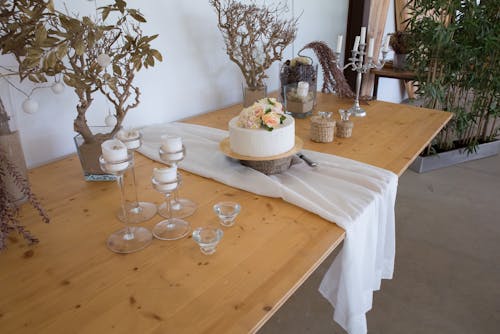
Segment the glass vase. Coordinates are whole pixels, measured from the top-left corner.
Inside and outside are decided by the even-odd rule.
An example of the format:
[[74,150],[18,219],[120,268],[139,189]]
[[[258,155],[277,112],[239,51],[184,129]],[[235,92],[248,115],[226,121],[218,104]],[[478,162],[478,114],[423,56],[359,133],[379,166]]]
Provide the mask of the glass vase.
[[265,85],[261,87],[249,87],[244,85],[242,86],[243,92],[243,107],[247,107],[251,106],[254,102],[267,96],[267,86]]

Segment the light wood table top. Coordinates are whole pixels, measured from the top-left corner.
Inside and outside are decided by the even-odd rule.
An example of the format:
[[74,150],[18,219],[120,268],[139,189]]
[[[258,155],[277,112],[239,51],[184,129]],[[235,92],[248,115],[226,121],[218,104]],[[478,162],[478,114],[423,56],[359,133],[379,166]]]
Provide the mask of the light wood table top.
[[[52,218],[50,225],[41,223],[33,210],[26,205],[21,212],[22,221],[42,242],[30,248],[18,237],[11,237],[8,250],[0,254],[0,333],[244,333],[257,331],[344,238],[344,231],[336,225],[326,221],[311,213],[280,200],[255,195],[185,172],[181,195],[197,202],[199,207],[196,213],[187,219],[195,227],[217,222],[211,206],[219,201],[228,200],[241,202],[243,209],[234,227],[224,229],[225,235],[214,256],[204,256],[191,238],[169,242],[154,240],[149,247],[140,252],[123,256],[112,253],[105,246],[106,236],[123,226],[114,216],[119,204],[119,192],[114,183],[87,183],[83,181],[77,156],[72,156],[30,171],[33,188]],[[388,169],[400,175],[451,116],[447,113],[375,101],[366,107],[368,117],[354,119],[353,138],[337,139],[331,144],[317,144],[308,140],[309,120],[297,120],[297,134],[304,140],[305,148],[344,156]],[[151,169],[158,164],[138,155],[136,169],[140,199],[160,203],[162,198],[150,185]],[[191,118],[189,122],[226,129],[227,121],[241,110],[238,106]],[[336,111],[340,108],[349,108],[352,102],[320,94],[318,110]],[[142,225],[151,227],[162,219],[158,216]]]

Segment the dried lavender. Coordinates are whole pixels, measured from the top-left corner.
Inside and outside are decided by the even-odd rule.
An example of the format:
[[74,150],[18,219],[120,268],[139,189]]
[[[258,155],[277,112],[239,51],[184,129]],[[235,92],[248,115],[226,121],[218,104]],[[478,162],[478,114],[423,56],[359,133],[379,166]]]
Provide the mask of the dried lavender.
[[30,186],[29,181],[18,171],[16,166],[9,160],[5,151],[0,148],[0,250],[6,249],[6,240],[9,234],[15,231],[23,236],[23,237],[30,245],[38,242],[38,239],[22,226],[18,218],[19,209],[15,203],[12,195],[8,193],[6,185],[6,178],[11,177],[18,188],[28,199],[31,204],[38,212],[44,223],[49,223],[50,220],[37,198],[32,192]]

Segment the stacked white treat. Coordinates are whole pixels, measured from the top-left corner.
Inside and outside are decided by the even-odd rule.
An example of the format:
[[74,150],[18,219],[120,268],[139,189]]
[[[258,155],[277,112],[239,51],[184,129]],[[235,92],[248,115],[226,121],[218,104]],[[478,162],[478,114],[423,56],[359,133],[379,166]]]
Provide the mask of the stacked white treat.
[[242,110],[240,115],[230,120],[229,125],[229,132],[230,148],[233,152],[244,156],[253,157],[269,157],[283,154],[293,149],[295,145],[295,123],[293,117],[284,114],[283,105],[274,98],[264,98],[256,102],[251,106]]

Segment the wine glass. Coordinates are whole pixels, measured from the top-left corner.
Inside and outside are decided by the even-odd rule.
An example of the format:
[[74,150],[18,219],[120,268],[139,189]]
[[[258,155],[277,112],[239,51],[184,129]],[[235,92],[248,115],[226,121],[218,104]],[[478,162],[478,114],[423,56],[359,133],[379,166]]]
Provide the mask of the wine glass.
[[128,211],[125,205],[125,198],[123,182],[123,176],[126,170],[132,167],[133,163],[133,158],[131,153],[126,151],[126,159],[108,161],[105,159],[104,154],[99,158],[100,167],[104,172],[115,175],[121,196],[121,207],[122,213],[126,227],[117,231],[116,231],[109,236],[106,243],[110,250],[117,253],[130,253],[138,251],[148,246],[152,240],[152,234],[147,228],[138,226],[130,226],[127,220]]
[[[185,147],[182,143],[182,139],[179,137],[173,137],[169,135],[165,135],[161,136],[162,142],[159,152],[160,159],[167,164],[178,166],[185,157],[186,152]],[[158,209],[159,214],[164,217],[169,218],[167,217],[184,218],[190,216],[196,211],[197,207],[196,203],[188,199],[179,197],[178,186],[173,193],[171,200],[169,212],[167,212],[166,205],[162,204]],[[182,183],[182,178],[179,173],[179,187]]]
[[162,216],[166,217],[167,219],[160,222],[153,227],[153,235],[160,240],[176,240],[182,238],[188,234],[190,230],[190,225],[187,221],[172,216],[171,203],[172,203],[171,198],[172,193],[178,188],[179,182],[177,171],[177,166],[173,165],[163,168],[155,168],[153,171],[152,183],[154,188],[159,192],[165,194],[165,203],[161,206],[164,208]]

